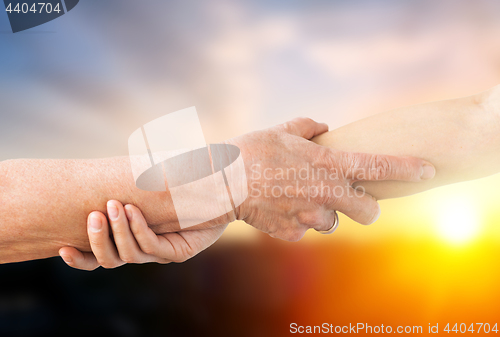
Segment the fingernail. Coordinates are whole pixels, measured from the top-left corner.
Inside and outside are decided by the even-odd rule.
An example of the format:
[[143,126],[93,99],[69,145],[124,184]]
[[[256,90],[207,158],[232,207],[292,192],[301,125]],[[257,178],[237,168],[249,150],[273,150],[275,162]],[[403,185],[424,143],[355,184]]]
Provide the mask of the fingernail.
[[422,167],[421,172],[421,178],[422,180],[426,180],[430,179],[434,177],[436,172],[435,173],[435,169],[432,165],[426,164],[425,163]]
[[62,259],[66,262],[64,263],[71,264],[73,263],[73,260],[71,256],[69,255],[63,254],[65,255],[61,255]]
[[109,218],[112,220],[117,220],[119,215],[119,213],[118,209],[114,204],[110,203],[109,202],[107,206],[108,214]]
[[132,211],[129,207],[126,206],[125,208],[125,212],[128,220],[131,221],[132,219],[133,212]]
[[379,206],[377,214],[375,215],[370,224],[373,224],[374,223],[380,218],[381,214],[381,209]]
[[101,218],[95,215],[91,215],[89,221],[89,225],[90,231],[94,232],[96,233],[101,231],[102,227],[102,223]]

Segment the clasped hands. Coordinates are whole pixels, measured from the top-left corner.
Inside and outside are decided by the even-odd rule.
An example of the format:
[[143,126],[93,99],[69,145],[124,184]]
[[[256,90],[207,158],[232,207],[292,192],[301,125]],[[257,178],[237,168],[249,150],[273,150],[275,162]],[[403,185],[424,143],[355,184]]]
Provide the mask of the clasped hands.
[[[369,180],[394,180],[416,182],[431,179],[435,174],[435,168],[428,162],[414,157],[398,157],[386,155],[344,152],[315,144],[311,139],[328,131],[328,126],[306,118],[298,118],[289,122],[264,130],[254,132],[226,141],[226,143],[239,146],[245,165],[249,196],[231,215],[232,220],[242,220],[273,237],[291,241],[299,241],[308,229],[327,230],[333,226],[336,211],[341,212],[360,224],[368,225],[376,221],[380,214],[380,208],[376,200],[362,189],[353,187],[354,182]],[[129,263],[156,263],[183,262],[212,245],[223,233],[228,224],[211,223],[182,231],[157,235],[149,227],[140,210],[131,204],[123,206],[119,201],[112,200],[107,203],[107,216],[100,212],[93,212],[88,216],[87,229],[92,252],[82,252],[72,247],[63,247],[58,252],[67,264],[77,269],[92,270],[98,267],[113,268]]]

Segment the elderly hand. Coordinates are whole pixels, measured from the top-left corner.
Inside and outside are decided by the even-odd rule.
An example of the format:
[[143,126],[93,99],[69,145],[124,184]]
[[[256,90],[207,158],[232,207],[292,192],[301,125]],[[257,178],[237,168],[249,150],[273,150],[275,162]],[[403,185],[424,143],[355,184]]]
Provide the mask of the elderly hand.
[[329,130],[328,126],[306,118],[297,118],[287,123],[231,139],[225,143],[239,146],[245,163],[249,195],[245,202],[237,208],[237,218],[274,237],[290,241],[300,240],[308,229],[327,230],[332,227],[335,219],[335,211],[340,211],[357,222],[367,225],[377,220],[380,214],[380,209],[376,200],[362,190],[356,190],[351,186],[355,181],[372,180],[399,180],[416,182],[432,178],[435,173],[434,167],[428,162],[417,158],[357,153],[348,153],[321,146],[308,140]]

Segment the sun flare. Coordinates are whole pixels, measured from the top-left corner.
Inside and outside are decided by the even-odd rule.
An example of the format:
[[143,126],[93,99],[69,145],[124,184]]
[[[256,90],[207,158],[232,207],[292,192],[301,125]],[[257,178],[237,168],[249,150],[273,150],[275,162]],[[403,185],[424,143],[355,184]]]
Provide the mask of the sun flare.
[[466,198],[454,198],[449,200],[439,209],[438,226],[439,234],[446,240],[452,243],[461,244],[471,241],[477,234],[479,230],[479,224],[478,215],[473,203]]

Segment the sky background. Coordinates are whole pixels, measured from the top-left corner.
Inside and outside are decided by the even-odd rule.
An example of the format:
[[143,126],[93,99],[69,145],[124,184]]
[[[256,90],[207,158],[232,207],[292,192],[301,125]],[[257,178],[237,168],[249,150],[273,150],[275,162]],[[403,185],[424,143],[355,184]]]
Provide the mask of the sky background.
[[[0,13],[0,160],[19,158],[90,158],[127,155],[127,138],[136,128],[156,118],[187,107],[196,106],[208,144],[304,116],[329,124],[332,129],[374,114],[404,106],[474,94],[500,83],[500,2],[495,0],[351,1],[244,1],[82,0],[74,10],[56,20],[24,32],[12,35],[6,13]],[[147,282],[155,275],[209,283],[211,287],[184,286],[179,291],[182,295],[193,294],[178,319],[188,325],[192,321],[221,336],[242,326],[250,336],[266,332],[285,336],[292,321],[304,325],[331,323],[415,324],[495,321],[499,317],[498,262],[500,242],[499,176],[450,186],[406,198],[383,201],[380,221],[366,228],[342,217],[340,227],[334,235],[324,236],[311,232],[299,243],[286,243],[272,239],[241,223],[232,224],[221,240],[196,260],[182,266],[122,267],[125,271],[103,271],[87,277],[61,266],[55,258],[46,262],[61,278],[110,280],[121,275]],[[26,295],[25,289],[0,295],[0,314],[27,317],[25,312],[12,309],[18,298]],[[144,331],[146,323],[126,311],[117,321],[134,325],[122,331]],[[162,301],[149,309],[160,317],[182,303],[182,296],[170,303]],[[38,287],[28,297],[42,309],[54,304]],[[105,317],[98,327],[112,331],[124,326]],[[170,292],[157,284],[151,287],[168,299]],[[56,314],[47,326],[51,329],[62,326]],[[36,262],[15,267],[29,274]],[[114,296],[108,304],[111,312],[118,313]],[[214,267],[210,271],[196,272],[205,265]],[[133,300],[121,304],[126,307],[137,304]],[[87,302],[89,309],[102,304]],[[238,308],[240,316],[228,308]],[[77,282],[80,292],[86,286]],[[98,296],[90,291],[89,299]]]

